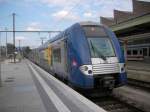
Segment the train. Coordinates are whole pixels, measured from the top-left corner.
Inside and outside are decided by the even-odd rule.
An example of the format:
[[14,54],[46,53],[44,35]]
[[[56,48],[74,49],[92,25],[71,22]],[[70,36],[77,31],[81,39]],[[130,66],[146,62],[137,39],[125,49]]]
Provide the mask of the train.
[[128,45],[127,50],[127,60],[132,61],[144,61],[149,59],[150,55],[150,44],[140,44],[138,45]]
[[120,44],[117,38],[113,32],[110,29],[103,25],[99,24],[95,22],[87,21],[89,22],[82,22],[76,23],[71,26],[64,31],[63,31],[39,47],[35,49],[32,50],[29,55],[29,59],[49,72],[53,75],[58,77],[63,80],[67,81],[69,85],[73,87],[78,88],[85,90],[97,89],[104,90],[102,89],[109,90],[113,90],[113,88],[116,88],[125,85],[127,82],[127,76],[125,66],[125,61],[124,57],[123,52],[121,49]]

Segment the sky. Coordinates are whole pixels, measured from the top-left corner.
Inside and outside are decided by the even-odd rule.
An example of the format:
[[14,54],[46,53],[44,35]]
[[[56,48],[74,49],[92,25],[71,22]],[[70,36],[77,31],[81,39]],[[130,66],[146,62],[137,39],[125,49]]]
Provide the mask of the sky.
[[[4,30],[6,27],[8,30],[12,30],[12,13],[16,13],[16,30],[58,30],[62,31],[73,24],[80,21],[91,21],[100,22],[100,16],[105,17],[113,17],[113,10],[129,11],[132,12],[132,0],[0,0],[0,30]],[[40,45],[41,43],[40,37],[42,37],[46,38],[45,41],[50,38],[48,33],[16,33],[16,45],[18,45],[18,40],[21,40],[21,44],[22,46],[26,46],[28,45],[32,47],[36,47]],[[1,33],[1,38],[3,46],[5,43],[5,39],[6,35],[5,33]],[[12,33],[8,33],[8,42],[12,43]]]

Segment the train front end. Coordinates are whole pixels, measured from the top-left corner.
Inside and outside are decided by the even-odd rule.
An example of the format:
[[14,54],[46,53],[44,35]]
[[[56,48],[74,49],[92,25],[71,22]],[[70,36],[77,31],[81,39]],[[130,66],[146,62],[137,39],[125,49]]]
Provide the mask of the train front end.
[[[112,31],[111,31],[107,28],[101,25],[83,25],[82,27],[84,31],[84,34],[86,38],[89,50],[83,51],[88,53],[89,51],[91,64],[84,64],[80,66],[80,71],[86,76],[88,85],[91,85],[88,83],[92,83],[93,88],[106,88],[112,90],[112,89],[122,85],[126,84],[127,78],[126,76],[125,63],[124,57],[122,53],[120,45],[117,38],[116,37]],[[90,79],[94,81],[89,81]],[[85,81],[86,83],[86,78]]]

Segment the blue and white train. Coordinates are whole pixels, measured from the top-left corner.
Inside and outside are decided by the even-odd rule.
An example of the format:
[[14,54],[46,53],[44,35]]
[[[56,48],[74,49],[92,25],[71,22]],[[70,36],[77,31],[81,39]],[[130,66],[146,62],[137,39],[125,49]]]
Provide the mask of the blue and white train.
[[125,60],[119,43],[118,40],[113,32],[106,27],[102,25],[92,22],[80,22],[82,23],[77,23],[73,25],[38,48],[33,50],[30,54],[30,58],[31,60],[45,69],[49,71],[58,77],[68,81],[68,83],[75,87],[83,89],[92,89],[99,88],[97,89],[105,88],[112,89],[121,86],[125,85],[127,81],[127,77],[125,69]]

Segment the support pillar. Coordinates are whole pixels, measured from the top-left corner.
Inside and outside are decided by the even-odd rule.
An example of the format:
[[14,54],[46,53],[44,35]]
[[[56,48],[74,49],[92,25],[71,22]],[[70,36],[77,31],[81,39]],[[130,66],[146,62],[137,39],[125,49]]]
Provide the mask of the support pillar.
[[127,61],[127,46],[128,40],[124,40],[123,45],[124,43],[123,47],[124,45],[124,53],[125,61]]

